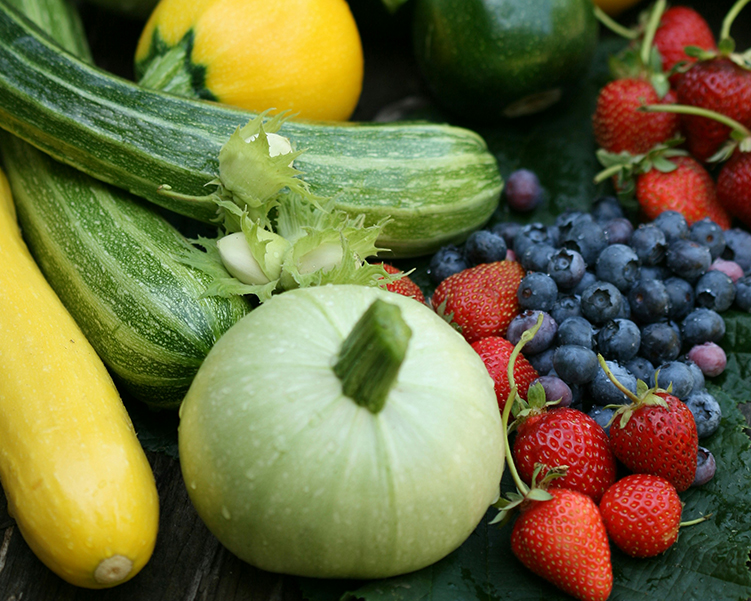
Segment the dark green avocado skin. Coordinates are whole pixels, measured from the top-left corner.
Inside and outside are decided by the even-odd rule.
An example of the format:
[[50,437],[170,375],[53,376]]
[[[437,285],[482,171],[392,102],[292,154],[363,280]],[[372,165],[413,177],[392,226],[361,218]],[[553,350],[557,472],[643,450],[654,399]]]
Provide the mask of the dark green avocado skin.
[[552,105],[580,80],[590,65],[598,42],[599,28],[591,0],[416,0],[413,18],[413,39],[415,58],[424,79],[436,102],[452,113],[463,115],[465,119],[487,123],[521,115],[535,113]]

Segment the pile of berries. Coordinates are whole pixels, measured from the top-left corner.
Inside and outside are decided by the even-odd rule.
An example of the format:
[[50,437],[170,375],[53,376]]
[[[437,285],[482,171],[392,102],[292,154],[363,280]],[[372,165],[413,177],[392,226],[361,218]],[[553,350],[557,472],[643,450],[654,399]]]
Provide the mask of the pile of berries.
[[653,219],[666,210],[677,210],[691,223],[707,216],[726,230],[734,217],[751,228],[751,72],[748,62],[740,58],[728,31],[741,5],[737,3],[729,12],[718,41],[701,14],[689,7],[656,2],[648,16],[635,29],[636,38],[623,53],[612,58],[613,79],[600,90],[593,118],[593,130],[600,160],[605,168],[598,178],[601,182],[612,177],[621,199],[636,199],[645,219]]

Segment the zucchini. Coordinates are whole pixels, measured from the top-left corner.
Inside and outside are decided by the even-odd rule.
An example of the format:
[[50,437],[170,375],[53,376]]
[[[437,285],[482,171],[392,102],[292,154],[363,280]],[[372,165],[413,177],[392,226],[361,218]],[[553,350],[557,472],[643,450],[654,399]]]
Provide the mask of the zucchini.
[[0,477],[8,502],[8,507],[29,547],[44,564],[70,584],[88,588],[106,588],[132,578],[149,560],[156,541],[159,508],[154,476],[117,390],[102,361],[38,269],[26,247],[16,222],[10,188],[4,174],[0,171],[0,332],[0,441]]
[[205,356],[219,337],[248,311],[249,305],[245,297],[202,296],[212,282],[211,276],[184,263],[184,258],[193,248],[181,234],[151,207],[72,168],[55,161],[16,137],[3,132],[0,136],[0,149],[12,187],[24,236],[45,276],[123,388],[135,398],[157,408],[176,408],[180,404]]
[[[185,197],[206,195],[205,184],[217,177],[219,151],[235,130],[249,121],[253,113],[210,102],[184,98],[143,88],[76,59],[43,34],[4,0],[0,4],[0,126],[59,160],[182,215],[209,222],[216,217],[217,206],[209,199],[190,200]],[[503,185],[497,164],[482,138],[472,130],[440,124],[422,123],[341,123],[286,120],[280,133],[289,138],[297,149],[306,149],[295,161],[315,195],[335,198],[337,207],[355,215],[364,214],[367,225],[374,225],[389,215],[392,219],[377,242],[399,257],[428,254],[447,242],[459,241],[486,222],[496,208]],[[158,186],[168,184],[176,194],[162,195]]]
[[[196,252],[187,240],[150,205],[52,159],[16,137],[4,132],[0,133],[0,150],[10,179],[24,236],[42,272],[119,382],[133,397],[157,408],[178,407],[204,357],[219,337],[250,308],[243,297],[222,298],[215,296],[203,297],[213,278],[183,262],[187,252]],[[85,37],[76,37],[77,18],[62,0],[13,0],[24,12],[64,42],[71,51],[88,57]]]

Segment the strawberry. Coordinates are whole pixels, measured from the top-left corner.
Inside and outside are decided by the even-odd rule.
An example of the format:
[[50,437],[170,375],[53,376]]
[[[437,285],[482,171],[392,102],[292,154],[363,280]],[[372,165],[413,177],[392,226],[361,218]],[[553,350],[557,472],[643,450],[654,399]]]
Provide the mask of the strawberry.
[[598,146],[609,152],[618,153],[624,151],[633,154],[645,153],[658,144],[676,136],[679,131],[679,116],[671,113],[647,113],[636,110],[647,104],[674,103],[676,98],[673,92],[669,92],[661,99],[652,84],[644,78],[631,77],[613,80],[604,86],[598,94],[596,106],[592,121],[595,139]]
[[716,51],[717,47],[714,35],[709,25],[702,15],[691,7],[678,5],[668,8],[661,17],[660,24],[655,33],[653,43],[659,52],[662,60],[662,67],[664,72],[669,73],[672,69],[679,67],[676,71],[669,75],[669,79],[672,86],[678,86],[683,72],[698,59],[685,53],[686,46],[694,46],[709,51]]
[[[737,121],[747,127],[751,127],[751,72],[735,64],[729,57],[719,56],[716,58],[698,61],[684,74],[677,89],[677,99],[680,104],[687,105],[713,110]],[[715,120],[696,115],[681,115],[681,127],[686,140],[686,147],[692,156],[701,161],[706,161],[715,154],[728,138],[731,128]]]
[[[508,364],[514,345],[506,339],[499,336],[491,336],[474,341],[471,345],[484,362],[494,383],[499,408],[502,412],[511,391],[508,377]],[[513,374],[519,396],[526,398],[530,384],[538,377],[538,372],[521,353],[516,359],[513,369]]]
[[520,476],[527,483],[531,482],[536,464],[540,463],[552,466],[569,466],[565,476],[555,479],[551,486],[575,490],[589,496],[597,503],[607,488],[612,485],[616,477],[616,463],[607,434],[590,416],[578,410],[566,407],[545,408],[531,413],[533,420],[522,416],[517,419],[517,433],[513,447],[513,457]]
[[675,487],[667,480],[659,476],[647,474],[632,474],[621,479],[611,486],[604,494],[599,505],[602,518],[610,538],[616,546],[629,555],[642,558],[653,557],[666,551],[677,539],[681,524],[682,504]]
[[605,527],[598,509],[591,497],[576,491],[562,488],[552,488],[547,491],[552,498],[548,500],[526,500],[520,507],[520,513],[514,524],[511,535],[511,547],[514,554],[526,567],[573,597],[582,601],[605,601],[612,591],[613,579],[610,548]]
[[667,171],[654,167],[637,176],[635,191],[636,198],[644,215],[648,220],[652,220],[665,211],[671,210],[681,213],[690,225],[706,217],[714,221],[724,229],[728,229],[732,222],[726,210],[718,201],[713,178],[702,164],[690,156],[674,156],[667,159],[675,165],[674,169]]
[[[637,396],[625,388],[621,388],[633,402],[620,408],[615,412],[610,431],[611,447],[615,456],[633,473],[644,473],[661,476],[673,484],[678,492],[686,491],[694,481],[698,448],[698,436],[693,414],[686,404],[664,390],[657,388],[647,389],[646,384],[640,381]],[[616,382],[603,359],[600,363],[612,379]]]
[[[411,297],[422,303],[426,302],[423,292],[417,284],[406,275],[402,275],[402,277],[386,285],[386,289],[393,292],[406,296]],[[394,274],[404,273],[397,268],[387,263],[382,263],[383,268],[387,273]]]
[[434,309],[458,327],[465,338],[470,343],[489,336],[502,336],[506,331],[511,321],[520,311],[517,296],[517,289],[526,272],[518,262],[505,260],[491,263],[485,263],[463,270],[448,277],[439,284],[432,297],[431,302]]
[[718,200],[722,206],[739,219],[747,226],[751,228],[751,153],[736,149],[729,159],[723,166],[718,174],[716,187]]

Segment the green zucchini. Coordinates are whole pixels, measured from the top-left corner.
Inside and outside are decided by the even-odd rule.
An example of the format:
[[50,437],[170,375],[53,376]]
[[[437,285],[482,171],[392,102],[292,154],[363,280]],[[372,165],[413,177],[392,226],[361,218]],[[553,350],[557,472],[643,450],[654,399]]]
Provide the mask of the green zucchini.
[[206,274],[183,263],[182,257],[192,249],[190,243],[152,207],[122,191],[113,188],[51,158],[12,135],[0,131],[0,150],[16,204],[19,223],[30,251],[50,284],[118,382],[134,397],[154,407],[173,408],[179,405],[201,363],[211,347],[228,328],[248,312],[249,305],[244,297],[201,296],[213,280]]
[[[155,407],[172,408],[180,403],[204,357],[218,338],[250,309],[244,297],[202,297],[213,279],[183,262],[186,253],[197,252],[176,228],[156,212],[158,208],[56,161],[16,137],[0,131],[0,154],[14,194],[18,219],[27,245],[44,275],[117,381],[135,398]],[[65,0],[12,0],[28,17],[55,36],[70,51],[89,59],[89,52],[76,12]]]
[[[219,150],[233,132],[252,118],[251,113],[207,101],[189,99],[145,89],[90,65],[62,51],[59,46],[36,29],[4,0],[0,2],[0,126],[59,160],[182,215],[208,222],[215,218],[217,206],[210,200],[188,200],[180,195],[199,196],[207,194],[206,183],[217,177]],[[378,239],[378,246],[390,249],[393,256],[403,257],[428,254],[447,242],[458,242],[489,219],[498,203],[503,183],[495,159],[481,137],[471,130],[447,125],[417,122],[387,124],[306,122],[288,119],[280,132],[298,149],[306,149],[295,162],[316,195],[335,198],[337,207],[354,215],[365,214],[366,225],[373,225],[389,215],[392,219]],[[176,195],[160,194],[159,185],[168,184]]]

